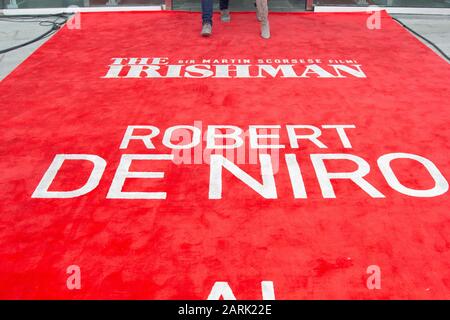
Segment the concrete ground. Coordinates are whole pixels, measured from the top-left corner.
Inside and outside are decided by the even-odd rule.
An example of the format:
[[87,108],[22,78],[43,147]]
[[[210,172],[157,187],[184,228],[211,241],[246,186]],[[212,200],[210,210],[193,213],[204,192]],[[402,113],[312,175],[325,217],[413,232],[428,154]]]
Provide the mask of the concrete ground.
[[[448,56],[450,56],[450,16],[446,15],[432,15],[434,16],[426,15],[394,15],[394,17],[400,20],[406,25],[429,40],[433,42]],[[424,43],[428,45],[425,41]],[[422,42],[424,41],[420,39]]]
[[[432,41],[437,45],[448,55],[450,55],[450,16],[441,15],[396,15],[395,17],[399,19],[408,26]],[[28,21],[18,21],[6,20],[0,16],[0,50],[23,43],[40,35],[49,30],[50,26],[40,26],[38,22]],[[0,54],[0,80],[4,79],[9,73],[13,70],[29,56],[41,45],[49,39],[47,38],[28,46],[4,54]]]
[[[26,42],[43,34],[51,28],[48,26],[40,26],[38,22],[33,22],[29,21],[25,22],[20,21],[4,20],[0,15],[0,51]],[[8,52],[4,54],[0,54],[0,80],[3,79],[45,42],[50,38],[45,38],[40,41],[16,50]]]

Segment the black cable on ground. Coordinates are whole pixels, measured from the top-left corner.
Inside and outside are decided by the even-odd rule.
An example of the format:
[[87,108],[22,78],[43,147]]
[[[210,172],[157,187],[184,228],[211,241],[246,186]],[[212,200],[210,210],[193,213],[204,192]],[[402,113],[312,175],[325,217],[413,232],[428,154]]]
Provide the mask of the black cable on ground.
[[[4,20],[14,22],[38,22],[42,26],[46,25],[51,27],[48,31],[37,37],[31,40],[21,44],[8,48],[4,49],[0,49],[0,54],[2,54],[24,47],[47,37],[53,34],[63,26],[67,21],[70,15],[64,14],[51,14],[49,15],[43,15],[7,16],[0,16],[0,21]],[[47,20],[41,20],[44,18],[57,18],[53,21]],[[57,21],[61,19],[63,21]]]
[[427,38],[415,31],[409,27],[404,23],[398,19],[394,17],[391,18],[396,21],[402,26],[412,33],[426,42],[436,49],[449,63],[450,61],[450,57],[441,49],[433,42]]

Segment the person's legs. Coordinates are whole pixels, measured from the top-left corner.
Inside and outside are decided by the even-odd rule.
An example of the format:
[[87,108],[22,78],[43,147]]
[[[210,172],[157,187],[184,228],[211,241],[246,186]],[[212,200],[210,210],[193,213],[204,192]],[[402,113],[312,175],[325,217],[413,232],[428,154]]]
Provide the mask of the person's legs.
[[212,24],[213,8],[213,0],[203,0],[201,1],[202,13],[202,21],[204,25],[204,23],[208,23]]
[[220,0],[220,10],[225,10],[229,8],[229,0]]
[[[210,36],[212,32],[212,26],[213,10],[214,0],[201,0],[202,12],[202,27],[201,36]],[[229,0],[220,0],[221,20],[224,22],[230,22],[230,14],[228,8]]]
[[259,21],[269,20],[268,19],[268,5],[267,0],[256,0],[257,17]]
[[259,21],[261,21],[261,36],[266,39],[270,38],[270,29],[268,17],[268,7],[267,0],[256,0],[257,12],[257,16]]
[[229,4],[229,0],[220,0],[221,22],[230,22],[231,19],[229,9],[228,10]]
[[202,13],[202,26],[201,35],[206,37],[211,35],[212,31],[212,26],[213,6],[213,0],[203,0],[201,1]]

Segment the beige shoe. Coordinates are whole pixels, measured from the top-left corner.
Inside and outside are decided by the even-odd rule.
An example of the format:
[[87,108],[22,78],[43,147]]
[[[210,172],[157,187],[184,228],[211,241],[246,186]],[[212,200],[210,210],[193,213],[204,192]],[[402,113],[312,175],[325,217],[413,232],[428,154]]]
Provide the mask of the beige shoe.
[[261,22],[261,37],[265,39],[269,39],[271,35],[270,34],[270,28],[269,21],[267,20]]

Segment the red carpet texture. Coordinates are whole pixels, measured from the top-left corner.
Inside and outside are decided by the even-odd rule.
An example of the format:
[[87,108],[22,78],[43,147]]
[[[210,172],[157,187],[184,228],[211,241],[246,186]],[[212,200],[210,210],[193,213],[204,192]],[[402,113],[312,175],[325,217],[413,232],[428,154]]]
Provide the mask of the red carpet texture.
[[261,40],[254,13],[233,14],[231,23],[223,24],[215,16],[213,37],[201,38],[199,13],[151,13],[108,13],[82,14],[78,29],[65,27],[1,83],[0,206],[0,298],[99,299],[210,299],[223,298],[250,299],[450,299],[449,134],[450,66],[385,14],[381,14],[380,29],[367,28],[368,14],[271,14],[272,40]]

